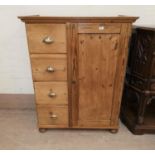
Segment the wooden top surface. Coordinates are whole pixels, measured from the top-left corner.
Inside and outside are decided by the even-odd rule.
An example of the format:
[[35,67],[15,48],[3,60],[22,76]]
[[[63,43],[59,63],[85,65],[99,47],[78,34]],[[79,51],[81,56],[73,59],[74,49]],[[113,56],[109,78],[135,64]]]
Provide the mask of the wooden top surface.
[[74,22],[78,23],[79,22],[83,22],[87,23],[87,22],[91,23],[96,22],[101,22],[118,23],[131,23],[136,21],[139,17],[124,16],[108,17],[61,17],[45,16],[19,16],[18,18],[22,20],[23,22],[28,23],[53,23],[51,22],[58,23]]

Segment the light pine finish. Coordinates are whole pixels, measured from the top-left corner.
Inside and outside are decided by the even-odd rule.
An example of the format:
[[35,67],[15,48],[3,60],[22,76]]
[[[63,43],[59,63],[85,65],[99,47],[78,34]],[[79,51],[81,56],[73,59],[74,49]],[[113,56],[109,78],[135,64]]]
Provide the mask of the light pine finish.
[[[65,24],[27,24],[26,26],[27,32],[27,36],[29,44],[30,53],[66,53],[66,28]],[[53,40],[52,41],[51,43],[44,43],[43,40],[45,37],[49,37]]]
[[51,127],[68,127],[68,110],[67,106],[57,106],[45,105],[47,106],[41,105],[37,105],[38,116],[38,120],[39,126],[48,125]]
[[[117,132],[121,99],[122,95],[123,84],[126,65],[128,52],[128,43],[131,31],[131,25],[138,17],[35,17],[18,17],[26,23],[26,27],[28,40],[32,70],[36,98],[38,121],[38,125],[40,129],[53,128],[75,128],[110,129],[112,133]],[[41,40],[47,36],[44,41]],[[54,36],[54,41],[52,40],[52,36]]]
[[111,125],[117,125],[119,122],[119,117],[121,102],[123,89],[125,73],[126,66],[127,62],[128,54],[128,47],[129,39],[131,35],[131,24],[122,24],[122,27],[120,37],[120,42],[119,47],[120,53],[118,57],[117,68],[117,73],[115,79],[115,84],[114,88],[115,92],[113,98],[113,104],[111,120]]
[[[78,105],[79,113],[79,118],[78,122],[85,121],[85,124],[89,124],[92,123],[97,125],[97,121],[99,125],[102,124],[102,121],[107,120],[110,122],[112,105],[113,101],[114,85],[116,73],[117,60],[118,54],[119,34],[80,34],[79,37],[79,50],[78,63],[79,71],[78,75],[79,87],[77,94],[79,91],[79,101]],[[103,122],[103,127],[105,125]],[[96,52],[93,51],[98,51]]]
[[[39,104],[50,104],[48,105],[57,104],[55,105],[64,104],[68,104],[68,95],[67,86],[67,82],[35,82],[34,85],[36,96],[36,103]],[[54,95],[51,94],[55,93],[54,94]]]
[[[33,54],[29,57],[31,57],[32,70],[33,78],[34,81],[66,81],[67,79],[67,56],[64,54],[45,54]],[[50,67],[53,68],[53,71],[48,71],[49,66]]]
[[55,17],[51,16],[53,17],[45,16],[21,16],[17,17],[19,18],[24,22],[28,24],[32,24],[36,23],[34,24],[49,23],[131,23],[135,22],[138,18],[138,17],[121,16],[109,17]]
[[69,123],[70,127],[75,127],[75,124],[77,128],[78,126],[77,127],[78,113],[78,108],[77,104],[78,100],[78,92],[77,94],[78,86],[78,82],[77,78],[78,70],[74,68],[77,68],[77,61],[76,57],[78,56],[77,50],[76,49],[78,45],[76,42],[77,42],[77,36],[78,38],[77,31],[77,24],[71,23],[73,24],[67,23],[67,39],[68,47],[67,45],[68,53],[68,84],[69,100],[68,99],[69,105]]
[[117,23],[112,24],[110,23],[103,23],[105,24],[101,23],[81,23],[79,24],[78,25],[78,33],[100,33],[98,34],[105,33],[120,33],[121,28],[121,24]]

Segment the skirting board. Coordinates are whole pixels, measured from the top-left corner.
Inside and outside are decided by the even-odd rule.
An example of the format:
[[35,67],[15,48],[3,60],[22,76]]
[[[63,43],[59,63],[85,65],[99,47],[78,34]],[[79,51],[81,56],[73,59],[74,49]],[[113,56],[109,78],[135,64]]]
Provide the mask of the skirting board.
[[33,109],[31,110],[35,109],[35,105],[34,102],[35,104],[34,94],[0,94],[0,109]]

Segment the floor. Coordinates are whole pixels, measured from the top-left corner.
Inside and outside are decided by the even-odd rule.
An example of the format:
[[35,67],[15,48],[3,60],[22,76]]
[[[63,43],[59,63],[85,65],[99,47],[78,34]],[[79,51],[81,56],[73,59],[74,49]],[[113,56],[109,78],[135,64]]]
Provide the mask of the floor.
[[147,134],[140,136],[136,136],[129,132],[126,127],[122,124],[120,124],[120,131],[116,134],[112,134],[107,131],[101,130],[50,130],[45,133],[39,133],[36,124],[36,115],[33,109],[18,110],[6,109],[1,109],[0,112],[0,149],[155,149],[155,135]]

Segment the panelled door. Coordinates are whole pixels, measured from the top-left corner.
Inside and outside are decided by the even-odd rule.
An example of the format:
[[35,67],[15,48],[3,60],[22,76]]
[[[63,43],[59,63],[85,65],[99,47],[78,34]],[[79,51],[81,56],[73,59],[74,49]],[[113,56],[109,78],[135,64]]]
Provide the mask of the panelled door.
[[119,52],[120,24],[95,24],[91,23],[83,24],[82,23],[77,25],[75,34],[75,41],[77,45],[72,55],[73,62],[72,67],[72,103],[72,126],[91,128],[97,128],[106,126],[110,126],[110,122],[112,110],[115,79],[116,72],[117,66],[117,60]]

